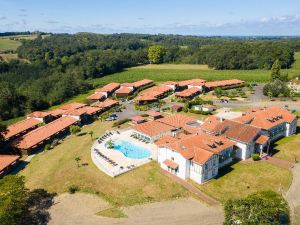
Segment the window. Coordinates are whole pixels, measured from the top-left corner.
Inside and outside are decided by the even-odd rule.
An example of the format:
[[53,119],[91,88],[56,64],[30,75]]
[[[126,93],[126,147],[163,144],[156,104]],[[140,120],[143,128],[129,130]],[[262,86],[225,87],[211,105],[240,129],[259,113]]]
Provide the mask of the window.
[[171,160],[174,161],[174,157],[171,157]]

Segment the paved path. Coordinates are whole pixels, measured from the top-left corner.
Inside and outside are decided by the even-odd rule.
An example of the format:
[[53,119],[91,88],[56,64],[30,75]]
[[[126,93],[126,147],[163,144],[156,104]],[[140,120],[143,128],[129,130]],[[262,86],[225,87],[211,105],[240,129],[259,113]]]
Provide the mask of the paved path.
[[277,158],[269,156],[266,156],[261,159],[265,161],[266,161],[272,164],[280,167],[286,169],[292,169],[294,166],[294,164],[286,160],[284,160]]
[[292,224],[297,225],[299,225],[300,223],[300,164],[295,164],[295,165],[292,171],[293,173],[293,179],[292,184],[289,190],[286,195],[286,198],[290,206],[291,212]]
[[207,195],[191,184],[186,181],[181,179],[174,175],[164,170],[163,169],[163,173],[174,180],[182,185],[187,189],[198,197],[206,203],[211,206],[217,206],[219,207],[220,205],[218,201]]

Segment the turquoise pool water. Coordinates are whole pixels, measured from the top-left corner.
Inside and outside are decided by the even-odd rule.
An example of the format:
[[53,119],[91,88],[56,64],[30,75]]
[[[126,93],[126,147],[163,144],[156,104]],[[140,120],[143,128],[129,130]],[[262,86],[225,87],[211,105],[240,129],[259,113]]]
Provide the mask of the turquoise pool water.
[[143,147],[137,145],[131,142],[123,140],[118,140],[114,142],[114,149],[121,152],[127,157],[133,159],[142,159],[151,157],[151,152],[147,149]]

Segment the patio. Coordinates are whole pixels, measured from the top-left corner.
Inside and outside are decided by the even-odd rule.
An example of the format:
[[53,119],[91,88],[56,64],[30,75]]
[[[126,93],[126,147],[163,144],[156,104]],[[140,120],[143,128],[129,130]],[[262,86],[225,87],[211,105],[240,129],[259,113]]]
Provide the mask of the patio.
[[[99,137],[92,147],[91,152],[91,156],[93,161],[97,167],[108,175],[114,177],[129,171],[137,167],[145,164],[151,161],[157,159],[157,154],[158,150],[156,145],[144,142],[139,140],[132,137],[132,132],[131,128],[126,130],[116,131],[112,131],[106,132],[103,136]],[[108,142],[112,141],[113,142],[119,140],[125,140],[133,144],[144,148],[150,151],[152,157],[140,159],[135,159],[126,157],[122,152],[109,148],[106,146]]]

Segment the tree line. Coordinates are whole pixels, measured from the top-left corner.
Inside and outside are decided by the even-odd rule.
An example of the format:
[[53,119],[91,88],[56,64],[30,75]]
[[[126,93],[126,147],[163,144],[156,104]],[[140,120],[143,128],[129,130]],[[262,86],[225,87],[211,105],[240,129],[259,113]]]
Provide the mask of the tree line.
[[296,39],[291,42],[285,39],[271,40],[249,40],[215,37],[206,37],[171,35],[120,34],[107,35],[87,33],[78,33],[76,34],[50,34],[44,38],[40,33],[35,40],[22,40],[22,44],[17,50],[18,57],[25,60],[5,62],[0,62],[0,120],[5,120],[23,115],[29,111],[42,110],[60,103],[73,96],[94,88],[90,83],[89,79],[97,78],[120,71],[125,68],[148,63],[187,63],[206,64],[217,69],[246,69],[265,68],[269,69],[276,59],[280,60],[282,68],[290,67],[294,60],[293,55],[293,47],[298,43]]

